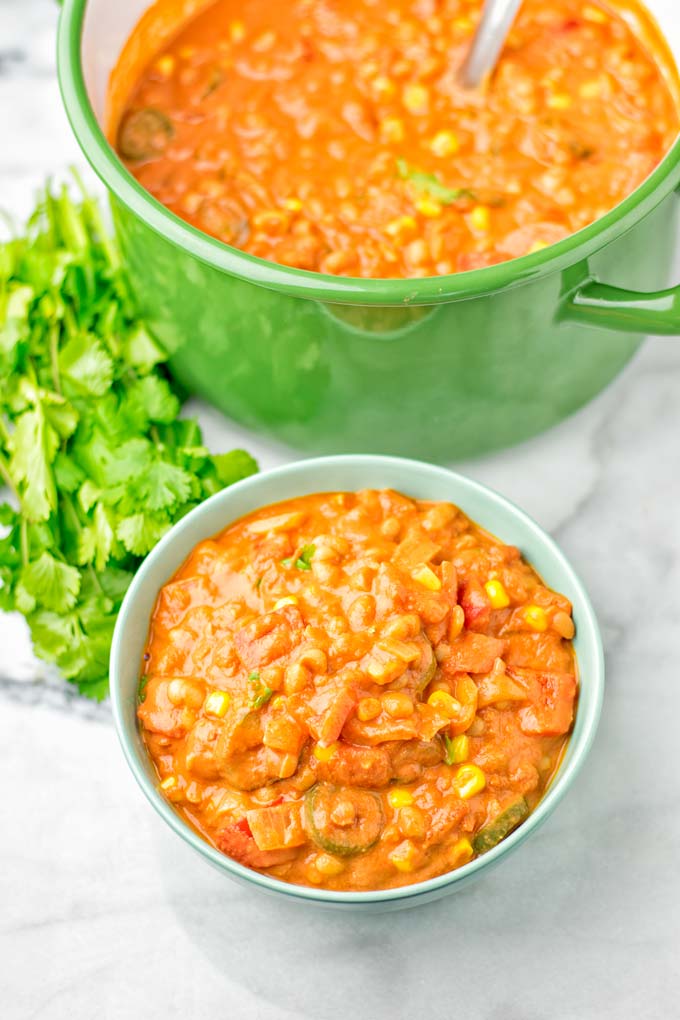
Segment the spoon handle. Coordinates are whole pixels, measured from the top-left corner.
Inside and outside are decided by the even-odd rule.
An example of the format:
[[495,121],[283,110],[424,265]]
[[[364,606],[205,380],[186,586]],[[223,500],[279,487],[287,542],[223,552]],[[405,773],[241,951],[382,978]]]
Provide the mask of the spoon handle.
[[485,0],[482,16],[469,52],[461,70],[460,77],[463,86],[467,88],[476,88],[489,73],[493,70],[522,0]]

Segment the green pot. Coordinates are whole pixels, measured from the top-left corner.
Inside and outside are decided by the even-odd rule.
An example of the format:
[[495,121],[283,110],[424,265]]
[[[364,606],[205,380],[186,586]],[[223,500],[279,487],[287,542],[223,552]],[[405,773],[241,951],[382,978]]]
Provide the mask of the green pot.
[[[100,128],[107,75],[146,0],[82,0],[65,0],[59,29],[59,76],[66,110],[82,150],[110,191],[117,234],[141,308],[155,333],[171,354],[171,366],[180,381],[241,423],[278,437],[298,448],[319,451],[361,450],[400,453],[437,459],[467,456],[512,444],[548,428],[584,404],[607,385],[633,356],[645,333],[680,334],[680,287],[662,291],[675,245],[680,175],[680,141],[635,192],[600,220],[545,250],[492,267],[453,275],[414,280],[367,280],[335,277],[276,265],[231,248],[186,224],[152,198],[123,167]],[[670,5],[658,0],[651,8],[661,17]],[[666,31],[679,33],[669,8]]]
[[[597,729],[604,691],[604,659],[597,619],[582,584],[556,544],[532,519],[497,493],[461,475],[427,463],[377,456],[348,455],[302,461],[256,475],[223,490],[193,509],[165,535],[140,566],[126,594],[116,624],[111,650],[110,687],[116,729],[126,758],[145,796],[163,819],[189,846],[226,876],[268,892],[307,903],[370,912],[413,906],[454,893],[502,861],[546,820],[572,784],[589,751]],[[208,845],[159,793],[157,777],[140,734],[136,716],[139,675],[151,615],[159,591],[201,541],[223,530],[228,524],[259,507],[306,494],[337,489],[351,491],[368,487],[392,488],[422,499],[452,501],[474,520],[509,544],[516,544],[549,586],[565,594],[572,602],[580,689],[573,731],[558,772],[533,813],[518,829],[487,853],[452,872],[408,886],[379,891],[350,893],[289,884],[246,868]],[[544,850],[550,855],[549,841]]]

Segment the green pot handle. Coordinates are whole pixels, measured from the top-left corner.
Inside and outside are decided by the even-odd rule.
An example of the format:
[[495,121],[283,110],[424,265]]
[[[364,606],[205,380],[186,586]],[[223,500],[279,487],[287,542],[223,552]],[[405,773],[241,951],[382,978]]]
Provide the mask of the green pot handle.
[[600,328],[630,333],[665,335],[680,335],[680,285],[655,292],[642,292],[615,287],[591,279],[570,292],[565,298],[562,306],[560,318]]

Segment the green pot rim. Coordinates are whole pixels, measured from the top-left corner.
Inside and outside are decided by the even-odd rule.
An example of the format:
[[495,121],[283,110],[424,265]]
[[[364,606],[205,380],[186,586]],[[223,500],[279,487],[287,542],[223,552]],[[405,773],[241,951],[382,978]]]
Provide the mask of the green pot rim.
[[[125,757],[145,796],[168,825],[207,861],[233,877],[288,898],[328,905],[366,907],[371,904],[397,903],[404,906],[448,892],[493,865],[528,838],[550,815],[572,784],[590,750],[599,722],[604,692],[604,655],[596,615],[582,583],[557,544],[531,517],[499,493],[454,471],[421,461],[386,456],[349,454],[298,461],[247,478],[210,497],[187,514],[165,535],[140,566],[123,601],[113,636],[110,666],[110,686],[115,724]],[[527,820],[493,849],[453,872],[408,886],[364,892],[338,892],[289,884],[244,867],[212,847],[185,823],[158,791],[129,732],[137,721],[129,716],[136,706],[123,695],[121,682],[130,661],[128,630],[149,617],[144,606],[137,607],[138,598],[148,598],[147,586],[158,592],[157,575],[167,578],[175,569],[163,566],[173,545],[187,532],[192,544],[216,533],[218,529],[196,526],[215,509],[220,508],[221,528],[242,514],[232,508],[242,495],[263,490],[267,494],[254,505],[265,505],[285,497],[281,494],[271,498],[279,482],[292,474],[304,491],[331,491],[340,471],[358,469],[376,479],[399,476],[405,491],[415,491],[424,478],[443,481],[453,501],[465,506],[465,500],[482,501],[491,519],[495,512],[508,516],[535,547],[547,555],[559,579],[575,595],[574,606],[578,640],[593,668],[582,681],[575,725],[566,756],[548,790]],[[318,473],[318,489],[305,489],[306,480],[311,474],[315,486]],[[494,528],[491,520],[480,518],[482,526]],[[587,683],[588,697],[582,695]]]
[[85,85],[81,59],[81,40],[87,0],[65,0],[60,17],[58,36],[58,70],[60,87],[67,115],[84,155],[108,189],[150,228],[202,262],[235,277],[292,295],[332,302],[368,305],[436,304],[505,289],[563,269],[591,255],[651,211],[678,182],[680,157],[680,136],[654,171],[635,191],[600,219],[546,249],[492,266],[444,276],[415,279],[368,279],[333,276],[279,265],[233,248],[187,224],[151,196],[124,167],[104,136],[91,105]]

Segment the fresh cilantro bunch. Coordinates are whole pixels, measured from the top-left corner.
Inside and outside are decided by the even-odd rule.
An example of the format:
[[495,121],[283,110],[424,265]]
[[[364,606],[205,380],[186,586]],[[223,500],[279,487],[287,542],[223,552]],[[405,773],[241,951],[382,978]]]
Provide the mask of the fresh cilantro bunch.
[[65,187],[59,193],[45,192],[24,236],[0,246],[0,477],[14,498],[0,508],[0,609],[21,611],[29,623],[36,655],[54,664],[87,695],[101,700],[108,691],[108,656],[116,614],[138,563],[172,524],[205,497],[257,470],[256,462],[242,450],[213,457],[203,445],[198,423],[178,417],[181,402],[162,368],[166,356],[135,313],[117,251],[105,231],[96,202],[86,195],[75,204]]

